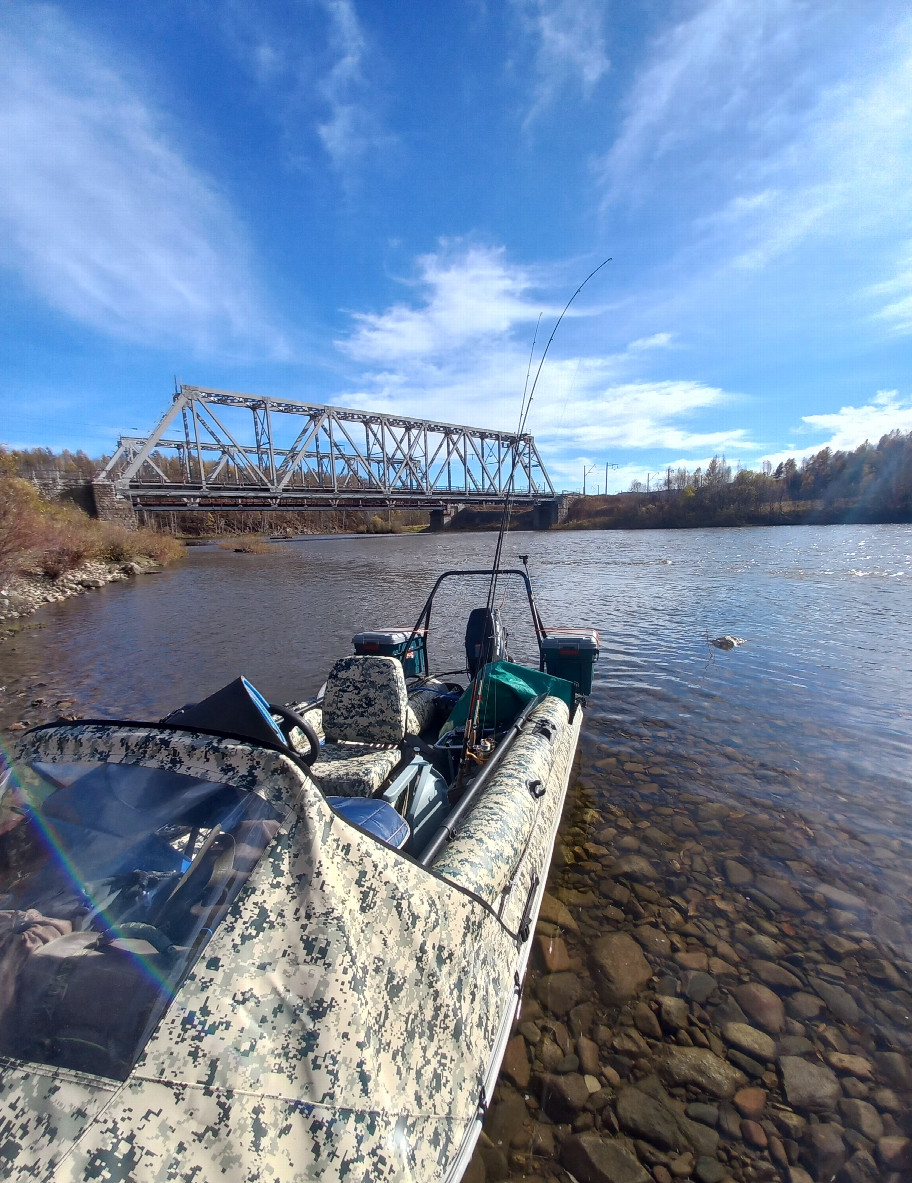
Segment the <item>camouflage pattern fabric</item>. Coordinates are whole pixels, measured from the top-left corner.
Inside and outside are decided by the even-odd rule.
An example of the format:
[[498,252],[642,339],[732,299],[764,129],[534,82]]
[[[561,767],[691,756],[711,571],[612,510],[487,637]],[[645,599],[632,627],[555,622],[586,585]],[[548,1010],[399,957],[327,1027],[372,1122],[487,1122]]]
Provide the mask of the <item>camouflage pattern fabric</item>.
[[[465,846],[473,836],[473,814],[439,863],[454,881],[427,870],[337,817],[301,768],[281,754],[226,740],[115,726],[58,727],[24,737],[30,757],[71,761],[102,759],[150,764],[238,784],[286,807],[286,822],[239,894],[123,1084],[52,1068],[0,1064],[0,1144],[4,1145],[6,1179],[154,1183],[169,1181],[423,1183],[453,1179],[453,1164],[480,1130],[479,1097],[494,1081],[493,1048],[506,1032],[518,1001],[512,976],[523,971],[529,946],[512,936],[536,880],[541,897],[581,716],[568,725],[564,706],[548,699],[534,711],[514,754],[545,774],[545,792],[528,818],[526,776],[517,762],[498,770],[478,806],[500,803],[512,818],[501,837],[512,845],[480,900],[455,884],[460,879],[482,887],[484,878]],[[533,731],[539,713],[559,720],[561,729],[549,745]]]
[[328,741],[349,741],[358,743],[399,745],[404,738],[406,726],[407,694],[402,665],[396,658],[375,656],[349,656],[336,661],[327,679],[323,706],[323,728]]
[[[516,871],[543,810],[548,811],[559,788],[559,782],[572,755],[566,750],[570,744],[575,748],[576,729],[569,726],[566,704],[550,696],[530,715],[530,720],[462,825],[455,839],[443,850],[434,863],[434,870],[490,902],[496,901],[505,887],[513,883]],[[545,788],[540,797],[534,797],[528,785],[537,781]],[[541,721],[553,726],[553,739],[537,727]],[[558,783],[554,784],[555,769]]]
[[312,766],[312,771],[324,793],[329,795],[370,797],[378,792],[402,756],[398,749],[374,749],[355,744],[328,743],[321,748],[319,760]]

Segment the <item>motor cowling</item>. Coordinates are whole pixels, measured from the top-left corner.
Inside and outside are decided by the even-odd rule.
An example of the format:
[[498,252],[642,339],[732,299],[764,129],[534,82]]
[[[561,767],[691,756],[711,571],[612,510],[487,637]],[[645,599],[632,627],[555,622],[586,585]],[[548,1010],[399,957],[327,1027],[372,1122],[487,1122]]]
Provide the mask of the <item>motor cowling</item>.
[[493,661],[509,660],[507,649],[507,633],[501,621],[497,609],[482,607],[475,609],[470,613],[465,634],[466,670],[469,677],[474,677],[479,669]]

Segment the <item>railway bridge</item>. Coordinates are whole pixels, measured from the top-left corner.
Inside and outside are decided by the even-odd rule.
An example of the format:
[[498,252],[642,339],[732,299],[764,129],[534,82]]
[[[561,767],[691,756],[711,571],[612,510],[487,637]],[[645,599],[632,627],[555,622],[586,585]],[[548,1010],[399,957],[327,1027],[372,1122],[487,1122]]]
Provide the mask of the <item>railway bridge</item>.
[[429,509],[433,527],[462,506],[500,503],[509,491],[515,504],[534,507],[536,524],[544,528],[560,519],[562,506],[531,436],[365,411],[182,385],[160,421],[147,437],[120,437],[116,451],[96,482],[96,502],[128,503],[144,510],[277,510],[355,508]]

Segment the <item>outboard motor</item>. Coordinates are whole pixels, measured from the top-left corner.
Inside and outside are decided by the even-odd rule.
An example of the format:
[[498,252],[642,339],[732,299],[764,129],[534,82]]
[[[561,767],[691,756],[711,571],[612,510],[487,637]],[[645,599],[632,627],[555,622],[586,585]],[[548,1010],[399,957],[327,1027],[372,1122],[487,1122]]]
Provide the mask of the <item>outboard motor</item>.
[[466,670],[469,677],[474,677],[478,670],[491,661],[508,660],[507,645],[507,633],[501,622],[498,611],[484,607],[472,610],[469,617],[465,634]]

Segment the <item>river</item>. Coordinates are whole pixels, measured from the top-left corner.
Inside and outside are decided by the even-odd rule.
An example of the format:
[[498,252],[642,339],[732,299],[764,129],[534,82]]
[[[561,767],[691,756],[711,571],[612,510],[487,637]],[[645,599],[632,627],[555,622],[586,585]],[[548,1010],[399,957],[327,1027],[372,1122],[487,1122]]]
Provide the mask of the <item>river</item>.
[[[623,924],[659,924],[673,895],[684,919],[662,926],[672,943],[656,947],[704,1028],[723,994],[738,998],[742,1017],[763,1026],[736,990],[764,971],[786,1004],[779,1037],[809,1040],[822,1065],[833,1051],[861,1056],[873,1069],[842,1085],[841,1101],[864,1099],[878,1116],[862,1134],[840,1108],[822,1122],[835,1127],[844,1159],[863,1150],[877,1160],[879,1141],[905,1136],[911,1082],[888,1056],[910,1052],[912,929],[912,527],[863,525],[634,532],[514,533],[505,543],[505,565],[526,553],[545,624],[597,626],[602,646],[582,739],[580,771],[566,817],[549,890],[575,910],[581,937],[567,933],[570,971],[585,974],[585,940]],[[128,718],[156,717],[244,673],[272,700],[298,699],[316,690],[331,662],[361,629],[412,624],[436,574],[449,567],[485,567],[494,552],[493,534],[317,537],[279,544],[265,556],[194,547],[179,566],[43,609],[26,630],[0,645],[0,682],[7,687],[2,722],[39,722],[57,712]],[[733,1178],[747,1178],[780,1155],[823,1172],[822,1153],[809,1132],[766,1110],[753,1139],[733,1126],[718,1159]],[[456,623],[431,638],[432,664],[456,667],[464,615],[485,597],[481,587],[454,605]],[[565,1136],[589,1128],[586,1113],[535,1136],[546,1176]],[[513,1171],[531,1171],[528,1145],[508,1133],[494,1149]],[[611,878],[618,852],[642,855],[651,871]],[[619,1051],[610,1030],[601,1050],[638,1079],[637,1057]],[[656,1180],[687,1166],[667,1150],[654,1162],[643,1152]],[[512,633],[518,654],[529,656],[530,632],[517,616]],[[527,987],[531,1019],[541,1035],[535,975]],[[522,1065],[503,1081],[507,1101],[526,1076]],[[745,639],[728,652],[708,643],[723,633]],[[793,977],[791,984],[760,968],[778,961]],[[827,999],[822,981],[846,994],[845,1006]],[[531,1068],[541,1070],[541,1048],[528,1039]],[[567,1016],[550,1037],[558,1042],[575,1025]],[[764,1088],[782,1089],[767,1067]]]

